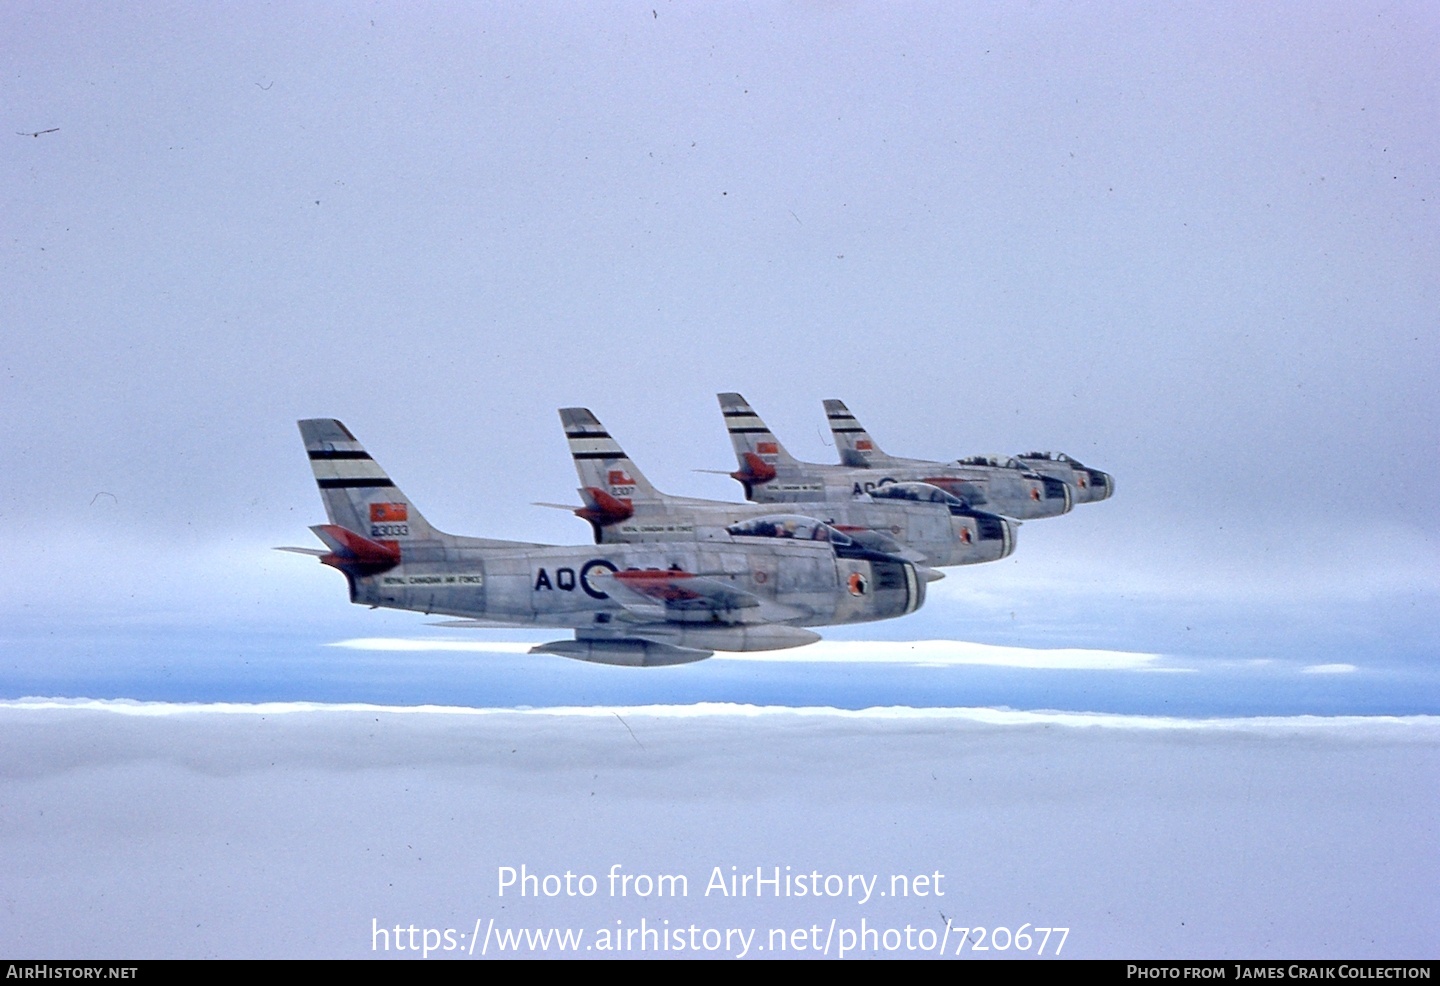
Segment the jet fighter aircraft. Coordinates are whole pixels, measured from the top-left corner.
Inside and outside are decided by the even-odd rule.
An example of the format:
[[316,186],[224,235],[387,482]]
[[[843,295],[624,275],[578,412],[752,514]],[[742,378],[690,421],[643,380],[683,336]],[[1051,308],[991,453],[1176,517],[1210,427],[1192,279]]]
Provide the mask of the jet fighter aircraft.
[[[1057,516],[1070,510],[1073,502],[1068,486],[1060,480],[1029,471],[1013,460],[941,464],[883,456],[866,435],[862,438],[843,432],[855,447],[840,466],[801,462],[790,455],[739,393],[724,393],[717,395],[740,467],[732,476],[743,484],[748,500],[767,503],[841,499],[900,482],[921,482],[944,489],[974,507],[1022,520]],[[883,466],[870,466],[866,451],[877,453]]]
[[[732,526],[774,512],[773,504],[736,503],[672,496],[658,492],[588,408],[564,408],[559,411],[581,484],[579,493],[586,506],[570,509],[591,524],[597,544],[657,542],[711,537]],[[1016,525],[1003,517],[972,509],[955,496],[925,484],[900,483],[881,487],[866,495],[796,506],[844,533],[862,547],[938,567],[988,562],[1008,556],[1014,550]]]
[[911,561],[855,547],[853,540],[821,522],[797,517],[720,532],[712,539],[639,544],[567,547],[449,535],[432,526],[339,420],[312,418],[298,422],[329,522],[311,528],[327,549],[285,548],[314,556],[345,574],[352,603],[460,617],[453,625],[547,627],[574,629],[575,639],[550,642],[531,649],[599,663],[638,666],[679,664],[706,658],[715,650],[754,651],[800,646],[820,638],[806,627],[878,620],[913,612],[924,602],[926,577]]
[[1062,452],[1030,452],[1016,457],[1025,467],[1040,474],[1060,479],[1072,487],[1075,503],[1095,502],[1110,498],[1114,492],[1114,477],[1109,473],[1087,467],[1082,463]]
[[1032,452],[1022,456],[970,456],[947,463],[893,457],[883,452],[842,401],[827,398],[823,403],[843,464],[863,468],[890,470],[918,467],[930,471],[966,466],[986,466],[1024,470],[1062,481],[1069,487],[1073,502],[1086,503],[1106,499],[1113,493],[1113,478],[1103,471],[1090,469],[1062,452]]

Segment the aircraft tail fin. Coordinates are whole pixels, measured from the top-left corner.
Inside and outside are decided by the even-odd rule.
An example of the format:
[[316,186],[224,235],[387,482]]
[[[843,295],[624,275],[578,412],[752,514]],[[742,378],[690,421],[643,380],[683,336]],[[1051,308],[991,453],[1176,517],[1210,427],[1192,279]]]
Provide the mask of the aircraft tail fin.
[[722,393],[717,395],[740,469],[730,475],[746,486],[747,494],[752,487],[775,479],[778,469],[797,468],[800,464],[784,447],[739,393]]
[[581,484],[580,494],[588,506],[580,515],[595,523],[609,523],[632,516],[634,502],[660,502],[665,498],[648,480],[593,414],[586,408],[563,408],[559,412]]
[[879,447],[842,401],[834,399],[828,399],[823,402],[829,423],[843,465],[862,468],[880,464],[891,459]]
[[[340,537],[341,547],[364,556],[376,553],[368,544],[380,545],[387,552],[393,549],[398,559],[398,550],[405,542],[447,536],[433,528],[341,422],[334,419],[306,419],[298,422],[301,433],[330,523],[325,529],[332,537],[321,537],[336,551],[332,538]],[[334,533],[333,527],[359,537],[348,539]],[[377,563],[383,560],[377,556],[371,560]]]

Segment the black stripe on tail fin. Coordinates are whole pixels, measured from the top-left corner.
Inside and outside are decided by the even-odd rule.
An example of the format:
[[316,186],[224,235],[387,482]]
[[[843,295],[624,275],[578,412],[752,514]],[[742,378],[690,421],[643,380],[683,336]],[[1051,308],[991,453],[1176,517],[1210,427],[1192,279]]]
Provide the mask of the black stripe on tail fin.
[[596,498],[612,515],[630,509],[635,501],[660,501],[665,497],[658,492],[593,414],[587,408],[562,408],[559,412],[571,452],[583,490],[595,490],[604,495]]
[[420,512],[365,450],[343,423],[334,419],[308,419],[297,422],[330,523],[376,543],[402,545],[408,541],[446,536],[431,527]]
[[731,475],[745,485],[748,491],[752,486],[768,482],[776,477],[778,469],[797,467],[801,464],[790,454],[739,393],[722,393],[717,395],[740,469]]
[[878,465],[890,459],[879,447],[842,401],[834,399],[826,399],[823,403],[832,433],[843,465],[862,468]]

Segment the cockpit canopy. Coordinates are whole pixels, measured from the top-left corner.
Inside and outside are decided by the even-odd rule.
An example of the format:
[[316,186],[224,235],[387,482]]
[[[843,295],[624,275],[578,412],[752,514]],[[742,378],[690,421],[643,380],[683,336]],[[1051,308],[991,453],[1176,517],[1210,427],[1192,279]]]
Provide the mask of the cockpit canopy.
[[987,466],[997,468],[1023,470],[1027,468],[1015,458],[1003,455],[976,455],[955,460],[954,464],[961,466]]
[[967,506],[964,500],[931,484],[920,482],[891,483],[876,487],[868,494],[874,499],[937,503],[944,504],[952,508],[959,507],[963,508]]
[[1044,452],[1030,452],[1021,457],[1025,459],[1033,459],[1044,460],[1068,464],[1078,468],[1083,468],[1079,462],[1063,452],[1046,451]]
[[731,525],[726,529],[731,536],[771,538],[826,542],[842,547],[853,545],[853,541],[849,536],[815,518],[801,515],[767,515]]

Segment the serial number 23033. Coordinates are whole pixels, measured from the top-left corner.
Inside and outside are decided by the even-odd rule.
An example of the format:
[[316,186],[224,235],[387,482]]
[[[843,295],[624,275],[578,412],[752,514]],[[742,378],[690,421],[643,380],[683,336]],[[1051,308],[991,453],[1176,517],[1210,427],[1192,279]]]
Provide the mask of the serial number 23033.
[[374,538],[408,536],[409,532],[408,528],[408,524],[372,524],[370,530],[370,536]]

